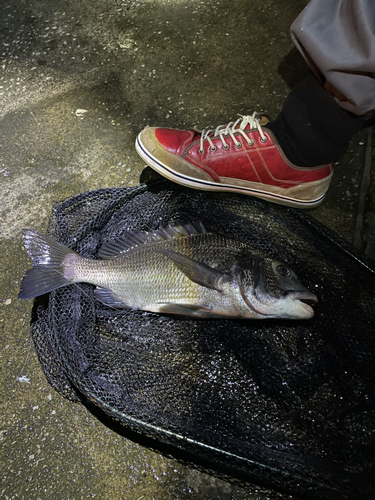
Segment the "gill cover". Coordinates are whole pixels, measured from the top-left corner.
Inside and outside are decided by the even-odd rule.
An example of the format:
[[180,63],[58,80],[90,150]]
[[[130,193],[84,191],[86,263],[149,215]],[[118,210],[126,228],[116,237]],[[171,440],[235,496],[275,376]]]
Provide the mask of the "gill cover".
[[249,308],[260,317],[276,317],[288,319],[306,319],[311,318],[314,314],[312,307],[318,302],[317,297],[304,286],[299,280],[295,272],[287,265],[279,261],[274,261],[270,259],[263,259],[259,257],[251,255],[247,255],[240,258],[238,262],[236,274],[238,284],[241,295],[244,301]]

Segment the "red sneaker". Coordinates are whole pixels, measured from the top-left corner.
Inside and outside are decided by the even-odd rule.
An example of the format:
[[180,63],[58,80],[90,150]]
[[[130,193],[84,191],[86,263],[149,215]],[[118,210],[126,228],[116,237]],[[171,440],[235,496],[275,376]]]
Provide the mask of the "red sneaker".
[[[175,129],[146,127],[138,136],[136,142],[136,150],[143,160],[162,175],[173,181],[192,188],[204,190],[229,191],[245,194],[265,199],[269,201],[289,206],[310,208],[318,205],[323,201],[333,174],[333,164],[325,165],[309,168],[299,167],[288,161],[272,132],[261,124],[260,114],[255,113],[251,116],[243,116],[234,122],[219,126],[214,130],[192,130],[184,131]],[[268,123],[267,117],[262,117],[262,123]]]

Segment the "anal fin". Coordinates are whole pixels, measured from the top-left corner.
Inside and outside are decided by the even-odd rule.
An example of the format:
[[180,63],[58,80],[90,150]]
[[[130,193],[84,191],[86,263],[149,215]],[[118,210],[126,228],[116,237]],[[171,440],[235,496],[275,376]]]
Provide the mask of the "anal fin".
[[210,307],[205,305],[184,304],[168,303],[159,303],[159,312],[166,314],[175,314],[184,316],[205,317],[212,315]]
[[112,307],[126,309],[131,309],[131,307],[122,301],[112,290],[104,288],[97,287],[94,292],[96,298],[105,305]]

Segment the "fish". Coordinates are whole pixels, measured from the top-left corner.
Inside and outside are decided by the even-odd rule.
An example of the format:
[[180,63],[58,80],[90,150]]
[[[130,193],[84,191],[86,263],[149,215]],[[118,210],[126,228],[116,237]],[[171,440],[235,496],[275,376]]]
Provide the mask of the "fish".
[[207,231],[201,221],[184,223],[174,222],[164,228],[149,232],[127,231],[113,241],[105,242],[98,251],[97,259],[85,258],[52,238],[30,229],[23,229],[23,237],[25,246],[34,266],[27,271],[22,280],[18,297],[22,299],[30,299],[71,284],[84,283],[95,285],[95,295],[98,300],[109,307],[130,309],[198,318],[214,318],[265,319],[269,318],[292,319],[310,319],[314,314],[313,306],[317,305],[318,298],[300,282],[295,272],[286,264],[261,255],[244,243],[220,234]]

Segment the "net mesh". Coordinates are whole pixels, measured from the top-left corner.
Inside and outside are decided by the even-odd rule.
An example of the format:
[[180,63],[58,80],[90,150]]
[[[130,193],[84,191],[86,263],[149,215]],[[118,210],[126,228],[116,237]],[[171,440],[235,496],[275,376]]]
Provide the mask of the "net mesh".
[[287,263],[296,271],[302,282],[320,298],[314,318],[306,321],[266,320],[196,320],[138,311],[115,310],[96,301],[92,285],[82,284],[65,287],[35,301],[31,331],[42,368],[50,384],[64,396],[77,402],[83,394],[108,415],[124,424],[128,429],[152,438],[174,450],[181,450],[204,461],[210,471],[221,471],[228,475],[308,498],[372,498],[374,483],[375,437],[375,332],[375,265],[356,254],[332,231],[300,211],[232,194],[199,192],[182,188],[165,180],[155,179],[146,171],[139,187],[106,189],[81,194],[65,200],[54,207],[48,230],[49,235],[86,257],[96,258],[98,248],[127,230],[150,230],[166,226],[173,221],[201,220],[207,229],[244,242],[264,255]]

